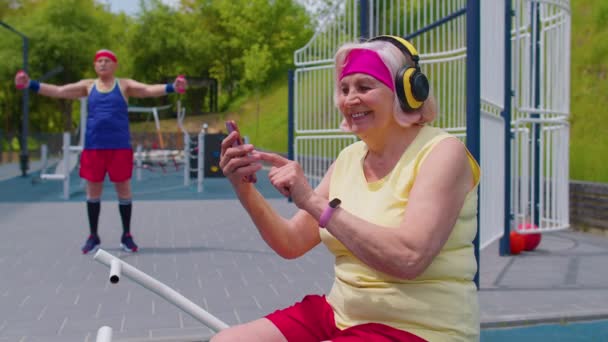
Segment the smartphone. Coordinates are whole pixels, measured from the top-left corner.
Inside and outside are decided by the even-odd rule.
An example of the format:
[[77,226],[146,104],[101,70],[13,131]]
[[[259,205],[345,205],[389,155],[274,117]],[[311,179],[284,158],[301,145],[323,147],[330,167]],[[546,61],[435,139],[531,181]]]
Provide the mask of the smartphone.
[[228,134],[233,133],[231,132],[235,131],[239,132],[239,136],[237,140],[233,143],[233,147],[240,145],[244,145],[242,144],[244,143],[239,131],[238,127],[235,121],[233,120],[227,120],[225,123]]
[[[245,144],[244,143],[239,131],[238,127],[235,121],[233,120],[227,120],[225,123],[228,134],[229,134],[234,131],[235,131],[239,132],[239,136],[237,140],[233,143],[233,147],[241,145]],[[246,181],[252,183],[256,183],[257,179],[257,178],[254,174],[247,176]]]

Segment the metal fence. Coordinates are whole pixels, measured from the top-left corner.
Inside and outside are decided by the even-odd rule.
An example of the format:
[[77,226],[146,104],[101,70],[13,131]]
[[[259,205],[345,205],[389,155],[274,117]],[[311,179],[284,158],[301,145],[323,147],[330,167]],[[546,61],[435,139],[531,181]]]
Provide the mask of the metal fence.
[[568,182],[570,27],[569,0],[530,0],[480,1],[479,63],[480,75],[480,136],[467,136],[467,80],[467,20],[466,13],[469,0],[347,0],[336,3],[328,16],[320,20],[318,30],[309,42],[294,53],[296,69],[293,74],[292,99],[289,106],[292,116],[291,141],[294,157],[301,162],[313,185],[318,184],[319,177],[337,156],[339,149],[334,147],[349,141],[355,141],[356,137],[340,131],[339,125],[342,119],[333,102],[333,54],[342,43],[382,34],[400,35],[408,38],[421,52],[421,66],[429,78],[439,107],[439,115],[434,124],[466,140],[479,140],[482,171],[480,191],[480,247],[485,247],[522,223],[535,223],[543,232],[569,228],[568,201]]

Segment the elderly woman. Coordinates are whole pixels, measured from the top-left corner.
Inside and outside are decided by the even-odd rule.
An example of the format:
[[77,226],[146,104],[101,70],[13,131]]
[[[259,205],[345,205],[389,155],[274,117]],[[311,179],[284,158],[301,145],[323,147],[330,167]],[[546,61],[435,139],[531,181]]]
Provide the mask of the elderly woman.
[[[220,164],[224,173],[231,182],[239,199],[267,244],[283,258],[298,258],[322,241],[335,256],[335,280],[329,295],[309,295],[291,307],[273,312],[263,318],[221,331],[211,341],[221,341],[475,341],[480,338],[476,285],[472,281],[477,269],[472,242],[476,234],[477,188],[480,172],[478,164],[458,139],[442,130],[428,125],[436,115],[436,107],[426,76],[421,72],[415,47],[400,37],[380,36],[363,43],[347,43],[335,55],[335,101],[344,119],[342,126],[362,139],[342,150],[316,189],[311,189],[299,164],[275,154],[256,151],[252,145],[232,146],[239,137],[234,131],[223,141]],[[246,178],[261,168],[260,162],[271,163],[270,181],[281,193],[292,198],[299,210],[290,220],[281,217]]]

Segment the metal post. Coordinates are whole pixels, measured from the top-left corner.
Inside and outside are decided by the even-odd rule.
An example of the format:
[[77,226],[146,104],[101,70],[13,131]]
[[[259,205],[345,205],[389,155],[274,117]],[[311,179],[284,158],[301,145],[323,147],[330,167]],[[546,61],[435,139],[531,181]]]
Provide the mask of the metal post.
[[69,132],[64,132],[63,137],[63,170],[64,174],[63,185],[63,196],[65,200],[68,200],[70,195],[70,172],[71,174],[70,167],[70,145],[71,141]]
[[42,144],[41,147],[41,167],[40,174],[41,176],[46,173],[46,170],[48,166],[48,147],[46,144]]
[[190,166],[191,168],[190,159],[190,153],[191,155],[190,148],[190,139],[189,135],[185,130],[183,133],[183,138],[184,146],[183,150],[184,166],[184,186],[189,186],[190,184]]
[[86,131],[86,125],[88,113],[87,105],[88,107],[88,101],[87,97],[81,97],[80,100],[80,135],[79,144],[83,149],[85,145]]
[[500,240],[499,249],[499,255],[505,256],[510,254],[510,230],[512,222],[511,205],[511,146],[513,135],[511,132],[511,111],[513,91],[511,81],[512,83],[511,68],[512,70],[511,41],[512,18],[513,14],[512,5],[512,0],[505,0],[505,29],[504,44],[505,50],[504,54],[505,58],[504,77],[504,111],[501,113],[504,120],[504,132],[505,136],[504,141],[505,162],[504,199],[504,212],[503,235]]
[[[467,112],[466,123],[466,144],[473,157],[480,163],[480,108],[481,104],[480,93],[480,0],[467,0],[466,20],[467,24],[467,49],[466,72],[466,108]],[[475,252],[477,263],[477,271],[474,281],[479,289],[479,215],[477,215],[477,221],[478,231],[474,240]],[[477,206],[479,213],[479,200]]]
[[205,123],[202,128],[201,132],[198,135],[198,148],[197,155],[198,153],[197,166],[198,171],[197,174],[197,192],[203,192],[203,182],[205,167],[204,163],[205,149],[205,142],[204,144],[206,134],[209,126]]
[[294,99],[294,88],[295,84],[294,82],[295,76],[295,72],[292,68],[288,72],[288,144],[287,148],[288,154],[288,159],[294,160],[295,155],[294,151],[295,131],[294,126],[295,128]]
[[370,34],[369,31],[369,20],[368,22],[369,11],[368,0],[361,0],[359,1],[360,11],[360,18],[359,16],[360,24],[360,34],[359,39],[363,41],[364,40],[368,39]]
[[107,326],[102,326],[102,327],[98,329],[97,337],[96,338],[96,342],[110,342],[112,341],[112,337],[113,331],[111,327]]
[[[20,154],[20,166],[23,177],[26,177],[29,169],[29,156],[27,140],[29,127],[29,88],[23,89],[22,106],[23,115],[22,116],[22,132],[20,142],[21,151]],[[28,72],[28,59],[29,41],[28,37],[23,34],[1,20],[0,24],[9,30],[21,37],[23,41],[23,71]]]
[[[540,3],[536,2],[530,2],[532,16],[531,21],[533,42],[532,40],[531,45],[532,51],[531,55],[534,60],[531,64],[533,65],[533,76],[534,84],[532,85],[534,89],[534,108],[540,108],[541,94],[541,54],[542,50],[541,43],[541,32]],[[535,120],[532,125],[533,127],[533,136],[534,140],[532,142],[534,151],[533,180],[533,194],[534,198],[533,209],[533,224],[540,228],[540,191],[542,178],[540,172],[542,155],[540,154],[541,150],[541,123]],[[541,114],[532,112],[531,119],[539,119]]]

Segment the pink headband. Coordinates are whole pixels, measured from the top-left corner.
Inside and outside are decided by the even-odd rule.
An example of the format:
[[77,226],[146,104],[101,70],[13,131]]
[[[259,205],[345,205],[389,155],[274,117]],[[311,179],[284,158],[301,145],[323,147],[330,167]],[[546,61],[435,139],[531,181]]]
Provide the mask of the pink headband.
[[376,51],[365,49],[352,49],[349,53],[346,59],[345,64],[340,74],[339,80],[348,75],[356,73],[361,73],[369,75],[375,78],[384,84],[394,92],[395,88],[391,74],[388,68],[384,63]]
[[97,51],[96,55],[95,53],[94,61],[102,57],[106,57],[110,59],[114,62],[117,63],[117,59],[115,54],[112,51],[103,49],[98,51]]

